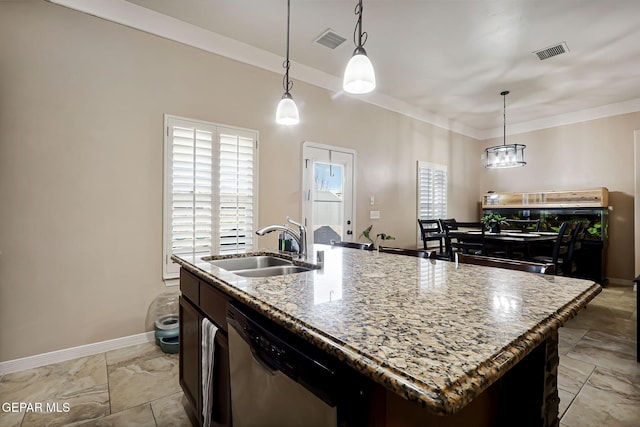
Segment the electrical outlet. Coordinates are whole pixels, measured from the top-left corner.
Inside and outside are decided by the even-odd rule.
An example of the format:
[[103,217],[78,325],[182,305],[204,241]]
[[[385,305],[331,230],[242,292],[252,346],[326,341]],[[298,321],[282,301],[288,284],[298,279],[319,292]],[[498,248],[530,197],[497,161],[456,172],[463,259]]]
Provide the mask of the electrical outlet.
[[370,219],[379,219],[381,218],[380,211],[370,211]]

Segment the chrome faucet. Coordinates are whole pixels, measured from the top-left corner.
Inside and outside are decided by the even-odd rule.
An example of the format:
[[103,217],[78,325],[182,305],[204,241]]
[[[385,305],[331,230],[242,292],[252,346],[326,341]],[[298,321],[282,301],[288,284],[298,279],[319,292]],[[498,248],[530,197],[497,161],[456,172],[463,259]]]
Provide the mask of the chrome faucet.
[[291,217],[287,216],[286,220],[290,223],[298,227],[299,231],[297,232],[286,224],[282,225],[271,225],[260,228],[254,232],[258,235],[261,236],[274,231],[280,231],[291,236],[295,240],[298,245],[298,253],[301,257],[306,258],[307,254],[306,247],[306,228],[304,225],[293,220]]

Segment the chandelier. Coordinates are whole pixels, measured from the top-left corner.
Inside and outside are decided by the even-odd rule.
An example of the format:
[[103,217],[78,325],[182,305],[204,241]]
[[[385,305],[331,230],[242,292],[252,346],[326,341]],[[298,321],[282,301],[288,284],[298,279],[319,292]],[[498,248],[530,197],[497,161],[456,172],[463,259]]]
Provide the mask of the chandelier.
[[526,146],[522,144],[506,144],[506,96],[511,92],[507,91],[504,91],[499,94],[503,96],[503,145],[491,147],[485,149],[486,168],[509,168],[527,165],[524,159],[524,150]]

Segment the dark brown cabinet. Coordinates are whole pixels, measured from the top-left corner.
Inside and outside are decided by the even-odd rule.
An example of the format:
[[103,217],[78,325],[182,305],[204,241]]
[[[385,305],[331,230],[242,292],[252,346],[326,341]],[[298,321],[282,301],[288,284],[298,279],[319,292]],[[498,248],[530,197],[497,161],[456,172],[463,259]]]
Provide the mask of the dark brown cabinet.
[[212,285],[200,281],[195,276],[181,269],[180,278],[180,283],[182,294],[180,301],[180,323],[179,378],[180,384],[190,405],[190,416],[195,425],[202,425],[202,358],[201,350],[202,332],[202,320],[206,317],[218,327],[215,339],[214,385],[214,399],[211,418],[213,426],[231,426],[231,408],[229,374],[229,356],[226,323],[226,313],[228,298],[224,293],[213,289]]
[[201,359],[200,355],[201,339],[201,327],[202,317],[194,306],[181,296],[179,304],[180,326],[179,370],[179,376],[180,384],[187,399],[193,407],[195,414],[201,414],[202,403],[201,388]]
[[229,356],[228,339],[226,335],[222,333],[218,333],[215,340],[216,350],[216,355],[220,355],[216,360],[214,369],[216,381],[212,416],[213,425],[218,426],[231,426],[231,399],[230,390],[229,367]]

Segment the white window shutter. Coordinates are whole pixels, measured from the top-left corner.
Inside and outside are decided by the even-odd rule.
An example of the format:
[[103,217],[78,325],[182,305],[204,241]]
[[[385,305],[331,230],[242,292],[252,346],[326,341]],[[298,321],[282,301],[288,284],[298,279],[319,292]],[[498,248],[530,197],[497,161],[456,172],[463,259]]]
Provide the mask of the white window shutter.
[[256,157],[255,153],[256,141],[254,136],[245,132],[230,132],[226,129],[220,129],[219,138],[220,147],[219,168],[219,193],[218,214],[219,253],[237,253],[246,252],[252,249],[254,240],[253,233],[255,222],[254,210],[255,190],[255,169]]
[[178,277],[178,265],[170,260],[171,255],[189,255],[199,257],[215,254],[243,252],[253,249],[253,229],[257,196],[255,180],[257,132],[221,127],[214,124],[169,116],[165,116],[166,131],[165,144],[165,188],[163,248],[164,264],[163,275],[164,279]]
[[[447,217],[447,166],[418,161],[417,170],[417,206],[418,210],[417,215],[419,219],[442,219]],[[418,227],[418,246],[423,245]]]

